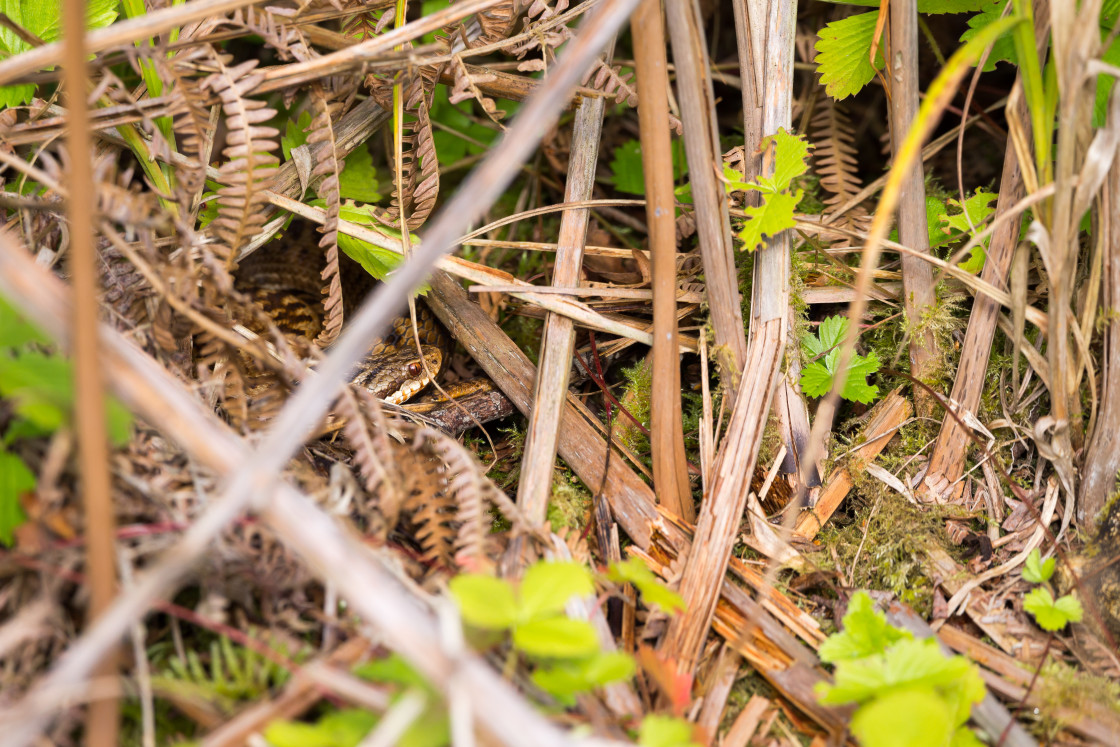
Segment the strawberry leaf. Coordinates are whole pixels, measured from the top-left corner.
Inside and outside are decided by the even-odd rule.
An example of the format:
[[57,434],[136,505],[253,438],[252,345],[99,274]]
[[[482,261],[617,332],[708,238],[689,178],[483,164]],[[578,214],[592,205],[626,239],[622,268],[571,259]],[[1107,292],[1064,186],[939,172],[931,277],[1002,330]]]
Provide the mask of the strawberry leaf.
[[882,53],[877,54],[875,67],[868,61],[878,15],[876,11],[856,15],[828,24],[820,30],[815,46],[817,69],[827,94],[838,101],[857,93],[874,78],[876,69],[883,69]]

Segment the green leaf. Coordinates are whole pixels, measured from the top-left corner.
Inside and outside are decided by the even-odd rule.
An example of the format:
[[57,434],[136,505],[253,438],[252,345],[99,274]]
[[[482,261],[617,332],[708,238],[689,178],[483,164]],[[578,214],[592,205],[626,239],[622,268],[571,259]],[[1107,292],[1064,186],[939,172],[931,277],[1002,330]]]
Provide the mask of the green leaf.
[[1053,574],[1056,562],[1054,556],[1042,561],[1039,549],[1035,547],[1028,556],[1021,574],[1023,579],[1029,582],[1037,584],[1041,584],[1049,581]]
[[1056,599],[1055,608],[1064,615],[1069,622],[1073,623],[1080,622],[1083,618],[1083,609],[1081,603],[1076,598],[1071,595],[1065,595]]
[[[969,18],[967,23],[970,28],[961,35],[960,40],[962,44],[967,42],[975,36],[985,27],[999,20],[1002,15],[1003,3],[991,3],[978,14]],[[998,62],[1007,62],[1013,65],[1018,65],[1017,57],[1013,40],[1008,37],[1000,37],[994,43],[983,68],[983,72],[993,72]]]
[[[848,322],[845,316],[834,315],[823,320],[819,326],[817,336],[806,335],[801,338],[802,349],[808,362],[803,369],[799,384],[804,394],[815,397],[823,396],[831,390],[839,356],[839,347],[847,336]],[[848,367],[844,386],[840,393],[843,398],[867,404],[878,396],[878,386],[866,383],[866,376],[876,373],[881,365],[873,350],[867,357],[852,354]]]
[[[926,199],[926,206],[927,228],[930,249],[949,243],[950,238],[944,231],[942,225],[942,217],[948,214],[946,205],[938,198],[927,194]],[[897,231],[893,238],[897,241]]]
[[692,726],[685,720],[673,717],[651,714],[644,718],[639,729],[638,743],[643,747],[691,747],[696,744],[692,738]]
[[[996,193],[979,190],[963,202],[956,200],[949,200],[950,205],[960,212],[941,216],[942,232],[953,239],[962,234],[970,238],[983,228],[984,221],[996,211],[990,204],[999,197]],[[985,248],[990,240],[988,236],[981,245],[973,248],[968,259],[958,264],[961,268],[976,274],[982,269],[986,255]],[[973,232],[968,221],[978,230]]]
[[[1097,128],[1104,127],[1107,122],[1108,102],[1116,81],[1115,77],[1110,75],[1099,75],[1097,81],[1093,112],[1092,127]],[[1115,66],[1120,66],[1120,37],[1117,37],[1101,55],[1102,62]]]
[[1055,632],[1062,629],[1070,622],[1078,622],[1082,619],[1083,611],[1079,602],[1074,597],[1067,595],[1055,601],[1049,590],[1044,587],[1036,587],[1024,598],[1023,607],[1034,616],[1039,627],[1048,632]]
[[599,650],[599,641],[594,629],[589,622],[561,617],[555,617],[531,621],[517,626],[513,633],[513,645],[519,650],[529,655],[550,658],[572,658],[590,656]]
[[568,601],[574,596],[586,596],[594,593],[594,585],[589,571],[580,564],[572,562],[552,562],[542,561],[534,564],[528,568],[521,583],[519,591],[518,620],[529,621],[562,613]]
[[876,66],[873,68],[868,58],[874,35],[878,12],[859,14],[828,24],[820,30],[815,46],[817,69],[828,95],[837,100],[841,100],[858,92],[875,77],[875,69],[882,69],[883,65],[881,51],[876,54]]
[[911,747],[942,747],[948,743],[957,726],[950,720],[950,711],[944,700],[928,688],[916,688],[890,693],[860,708],[852,718],[851,727],[853,733],[863,747],[897,747],[902,744]]
[[11,547],[14,539],[14,531],[25,522],[27,518],[20,503],[21,496],[34,490],[37,484],[36,477],[22,460],[16,455],[0,449],[0,544]]
[[412,688],[431,689],[426,680],[404,659],[399,654],[393,653],[388,656],[361,664],[354,668],[353,673],[360,678],[373,682],[398,685]]
[[281,146],[285,161],[290,160],[292,150],[307,143],[307,135],[311,124],[312,118],[310,111],[305,109],[296,117],[289,116],[285,122],[284,133],[281,137]]
[[[618,191],[630,194],[645,195],[644,170],[642,158],[642,147],[639,140],[631,139],[614,149],[613,158],[610,164],[611,174],[608,180]],[[676,181],[687,174],[687,164],[682,140],[674,138],[671,142],[671,153],[673,164],[673,177]]]
[[5,299],[0,298],[0,348],[10,348],[19,347],[31,342],[45,343],[48,339],[32,325],[26,322]]
[[610,164],[611,174],[610,181],[618,191],[630,194],[645,195],[644,172],[641,154],[641,143],[637,140],[629,140],[613,150],[613,158]]
[[811,397],[823,397],[832,389],[832,374],[828,371],[823,362],[818,361],[810,364],[803,368],[801,377],[799,381],[799,386],[804,394]]
[[[61,39],[61,0],[3,0],[0,4],[0,12],[4,12],[10,19],[32,34],[49,43]],[[88,0],[86,7],[86,29],[96,29],[110,25],[117,17],[118,0]],[[37,86],[33,84],[0,87],[0,106],[16,106],[29,103],[36,93]],[[0,32],[0,59],[29,50],[30,46],[6,27],[1,27]]]
[[787,132],[783,127],[776,133],[763,139],[761,146],[764,152],[772,141],[775,145],[775,160],[774,175],[770,179],[770,186],[776,191],[786,191],[791,185],[793,179],[806,173],[808,169],[807,160],[809,153],[810,146],[807,140],[802,137]]
[[462,574],[450,580],[449,589],[459,605],[462,617],[468,624],[481,628],[495,630],[502,630],[513,626],[517,619],[517,605],[512,586],[504,580],[481,574]]
[[274,721],[265,728],[264,736],[270,747],[356,747],[378,722],[380,717],[376,714],[358,709],[348,709],[330,713],[324,716],[315,724],[287,721]]
[[761,204],[757,206],[749,206],[744,209],[746,219],[738,237],[743,243],[741,249],[752,252],[763,246],[765,239],[795,226],[794,212],[803,195],[803,190],[797,189],[794,193],[781,192],[774,194],[763,194]]
[[367,147],[360,145],[345,158],[344,166],[339,178],[340,195],[343,200],[351,200],[362,203],[377,203],[382,199],[382,195],[378,192],[379,184],[371,153]]
[[900,640],[906,640],[914,638],[908,631],[898,629],[888,623],[884,614],[875,610],[873,601],[867,593],[861,591],[852,596],[842,622],[844,627],[841,632],[829,636],[820,647],[818,654],[821,660],[828,663],[862,658],[876,654],[884,654],[888,647]]
[[575,704],[574,696],[613,682],[629,679],[634,674],[636,667],[632,657],[620,652],[599,653],[587,659],[562,663],[552,667],[542,667],[533,672],[532,677],[533,682],[568,706]]
[[613,581],[620,583],[631,583],[638,589],[642,596],[643,601],[649,606],[659,606],[664,612],[674,613],[685,609],[685,603],[682,597],[665,586],[649,568],[639,558],[631,556],[627,561],[612,564],[607,575]]

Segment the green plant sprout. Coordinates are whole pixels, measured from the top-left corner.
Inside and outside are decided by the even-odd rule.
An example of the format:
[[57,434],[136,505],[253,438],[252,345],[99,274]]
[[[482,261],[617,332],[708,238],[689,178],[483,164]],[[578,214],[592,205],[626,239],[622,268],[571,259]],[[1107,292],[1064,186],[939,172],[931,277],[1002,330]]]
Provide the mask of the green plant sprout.
[[[565,705],[575,704],[575,695],[614,682],[629,679],[635,671],[634,660],[623,652],[602,652],[598,636],[589,621],[568,618],[563,612],[569,600],[593,594],[595,589],[591,572],[576,562],[541,562],[528,567],[519,585],[483,574],[462,574],[451,580],[449,589],[459,606],[463,620],[469,625],[482,630],[509,634],[513,652],[523,654],[538,664],[532,675],[533,682]],[[620,582],[630,582],[640,589],[647,604],[658,604],[668,611],[683,609],[683,599],[663,587],[640,560],[632,559],[626,563],[615,564],[608,571],[608,578]]]
[[[935,197],[928,196],[926,207],[930,248],[951,244],[963,238],[971,239],[982,228],[984,223],[995,211],[993,204],[998,197],[997,193],[989,192],[981,189],[963,201],[950,199],[947,206]],[[972,248],[968,257],[957,264],[963,269],[977,275],[983,268],[986,258],[986,249],[990,241],[990,236],[984,239],[982,243]],[[949,207],[955,208],[956,212],[949,214]]]
[[843,621],[843,630],[829,637],[819,648],[821,661],[835,664],[835,683],[817,685],[821,703],[832,705],[857,704],[851,723],[851,730],[863,747],[978,747],[982,744],[966,725],[972,706],[984,699],[985,689],[977,666],[962,656],[945,657],[935,637],[916,641],[911,633],[890,625],[866,592],[857,592],[851,599]]
[[772,143],[775,149],[774,160],[774,174],[770,177],[760,176],[756,182],[744,182],[742,173],[725,166],[726,188],[728,192],[751,190],[761,193],[760,205],[744,207],[745,220],[737,237],[742,241],[741,249],[752,252],[763,246],[766,239],[795,226],[794,212],[804,193],[802,189],[793,187],[793,180],[807,172],[807,159],[810,146],[803,137],[791,134],[783,128],[776,133],[763,139],[759,147],[764,153]]
[[[44,352],[49,340],[20,316],[4,300],[0,298],[0,397],[9,400],[13,407],[13,418],[0,437],[0,544],[10,546],[14,540],[14,531],[27,520],[20,503],[21,496],[34,491],[37,484],[36,476],[20,457],[9,449],[18,440],[49,436],[69,425],[73,408],[72,368],[69,360],[56,352]],[[131,430],[131,416],[117,400],[109,399],[107,405],[109,436],[114,447],[127,443]]]
[[[814,397],[821,397],[831,391],[840,348],[847,335],[849,320],[842,316],[830,316],[820,323],[817,335],[808,334],[801,337],[801,347],[807,363],[802,372],[799,384],[804,394]],[[841,395],[845,399],[867,404],[875,400],[880,395],[877,385],[867,384],[866,377],[879,371],[880,362],[876,353],[872,351],[866,356],[852,354]]]
[[1042,562],[1037,546],[1029,554],[1021,574],[1024,580],[1037,585],[1024,599],[1023,606],[1035,619],[1040,628],[1051,633],[1057,632],[1070,623],[1080,622],[1083,618],[1083,609],[1080,602],[1071,595],[1064,595],[1055,599],[1052,587],[1049,583],[1055,569],[1055,559],[1051,557]]

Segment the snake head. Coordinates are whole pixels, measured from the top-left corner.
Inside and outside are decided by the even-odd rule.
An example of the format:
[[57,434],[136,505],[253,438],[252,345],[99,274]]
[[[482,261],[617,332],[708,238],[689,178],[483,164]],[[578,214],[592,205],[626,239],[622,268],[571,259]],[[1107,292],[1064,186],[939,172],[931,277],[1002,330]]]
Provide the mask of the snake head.
[[391,404],[403,404],[426,387],[442,367],[442,354],[438,347],[422,345],[419,356],[415,349],[368,357],[352,381],[368,389],[374,396]]

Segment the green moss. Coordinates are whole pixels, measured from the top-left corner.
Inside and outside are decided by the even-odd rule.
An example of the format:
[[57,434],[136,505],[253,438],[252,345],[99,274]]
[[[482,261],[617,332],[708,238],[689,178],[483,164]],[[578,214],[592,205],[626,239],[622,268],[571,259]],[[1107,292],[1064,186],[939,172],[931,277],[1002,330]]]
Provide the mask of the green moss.
[[857,473],[854,489],[847,499],[852,519],[845,523],[840,515],[834,516],[818,536],[821,550],[810,555],[810,561],[823,569],[837,570],[846,578],[850,576],[854,587],[859,589],[888,590],[923,616],[931,612],[934,582],[925,575],[925,548],[932,543],[942,546],[946,544],[943,527],[943,514],[933,511],[921,511],[874,479]]
[[592,503],[592,495],[578,478],[565,466],[554,471],[551,497],[548,504],[547,515],[552,531],[557,532],[566,527],[581,530],[585,525]]
[[1074,668],[1058,661],[1052,661],[1043,667],[1035,691],[1038,697],[1039,720],[1036,726],[1036,733],[1048,743],[1054,740],[1065,724],[1059,717],[1060,710],[1084,716],[1087,703],[1092,703],[1120,715],[1120,684],[1106,678],[1090,674],[1083,669]]

